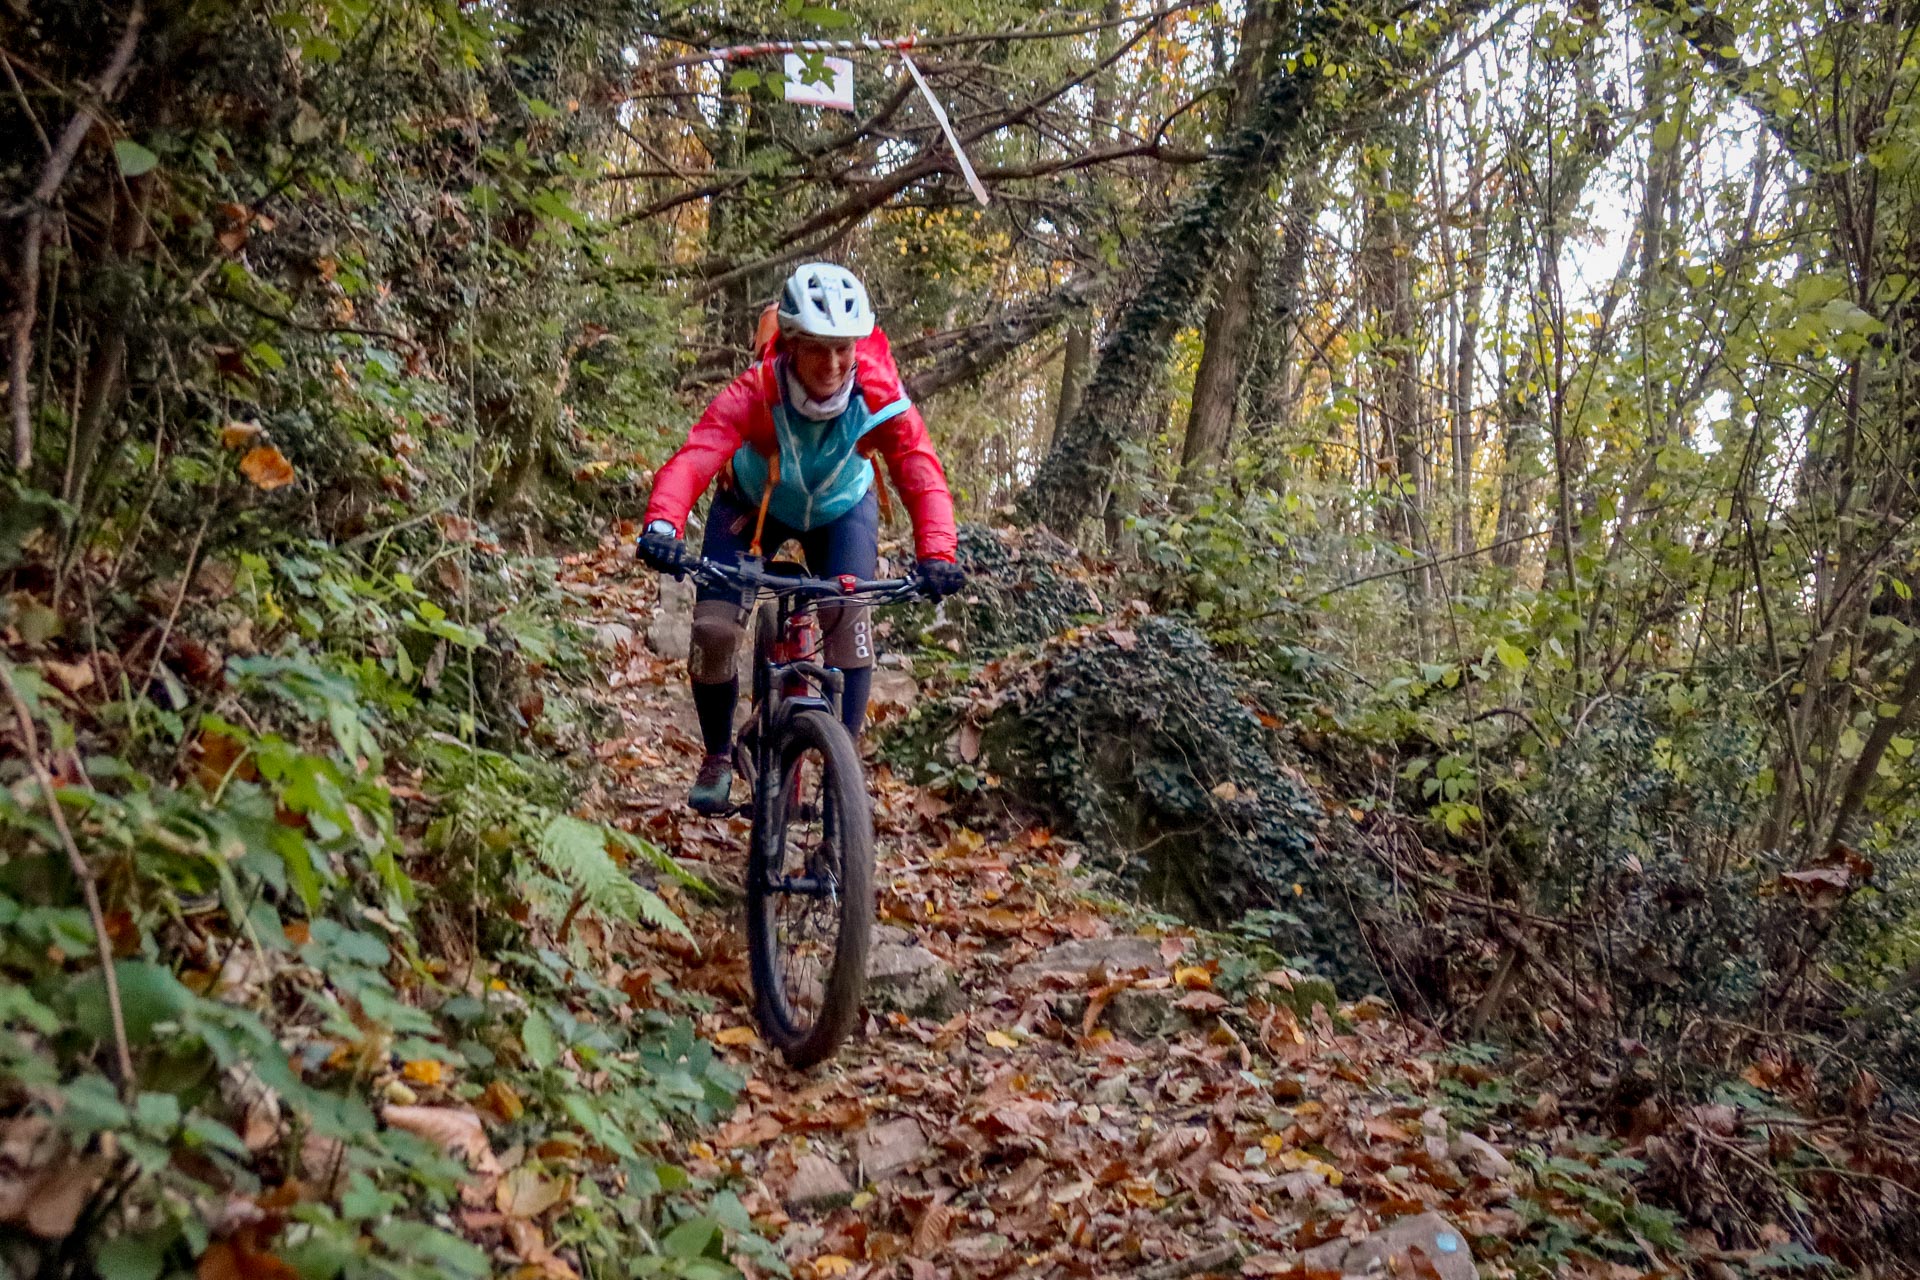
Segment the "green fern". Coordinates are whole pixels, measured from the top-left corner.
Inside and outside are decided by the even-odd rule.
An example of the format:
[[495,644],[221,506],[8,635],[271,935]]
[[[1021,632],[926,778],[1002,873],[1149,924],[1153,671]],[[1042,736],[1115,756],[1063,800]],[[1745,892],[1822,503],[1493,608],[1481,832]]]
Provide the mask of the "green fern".
[[559,878],[584,895],[586,904],[606,915],[631,923],[642,920],[690,938],[686,925],[658,895],[634,882],[607,852],[607,841],[621,834],[607,827],[563,814],[552,817],[534,844],[541,862]]
[[631,854],[644,859],[659,872],[669,876],[685,886],[709,898],[719,898],[717,892],[702,879],[685,869],[669,854],[651,842],[634,834],[617,829],[610,829],[610,833],[615,842]]

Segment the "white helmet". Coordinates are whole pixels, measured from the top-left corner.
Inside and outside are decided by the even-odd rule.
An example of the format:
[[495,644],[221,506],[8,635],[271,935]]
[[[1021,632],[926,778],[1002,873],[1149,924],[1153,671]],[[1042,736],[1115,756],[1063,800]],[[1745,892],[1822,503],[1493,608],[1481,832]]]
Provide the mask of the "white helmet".
[[782,333],[839,339],[857,339],[869,335],[875,327],[875,317],[864,285],[849,271],[832,263],[816,262],[797,267],[784,286],[778,308],[778,321]]

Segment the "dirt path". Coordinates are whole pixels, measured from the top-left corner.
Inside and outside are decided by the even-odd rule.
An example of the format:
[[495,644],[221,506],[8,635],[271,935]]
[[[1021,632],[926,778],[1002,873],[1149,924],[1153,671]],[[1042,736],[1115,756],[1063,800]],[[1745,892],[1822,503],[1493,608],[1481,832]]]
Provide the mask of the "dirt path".
[[[1370,1234],[1399,1219],[1397,1274],[1454,1278],[1475,1274],[1463,1240],[1430,1212],[1475,1238],[1515,1235],[1510,1164],[1492,1145],[1454,1128],[1436,1102],[1443,1080],[1471,1089],[1472,1069],[1443,1063],[1440,1044],[1365,1003],[1329,1013],[1286,989],[1291,975],[1225,975],[1198,940],[1177,932],[1140,937],[1117,912],[1097,910],[1076,884],[1077,849],[1042,830],[974,832],[951,821],[940,799],[877,771],[881,937],[865,1035],[825,1068],[793,1073],[753,1036],[738,913],[678,897],[698,944],[662,939],[652,955],[632,959],[653,985],[715,997],[700,1027],[751,1075],[742,1103],[725,1124],[686,1148],[695,1175],[737,1181],[748,1210],[775,1236],[797,1276],[1335,1275],[1366,1270]],[[656,657],[643,640],[657,594],[610,543],[575,564],[608,652],[608,682],[626,731],[599,750],[620,785],[602,799],[609,813],[717,883],[738,885],[746,821],[699,819],[679,803],[700,754],[684,687],[684,664]]]

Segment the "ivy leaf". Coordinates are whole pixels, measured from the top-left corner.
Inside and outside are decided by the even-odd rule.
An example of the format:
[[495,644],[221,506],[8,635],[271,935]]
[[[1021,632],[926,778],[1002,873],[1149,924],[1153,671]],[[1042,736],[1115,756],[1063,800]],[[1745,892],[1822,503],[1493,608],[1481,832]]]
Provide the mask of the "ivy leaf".
[[548,1020],[537,1009],[529,1011],[523,1023],[521,1034],[522,1043],[530,1061],[541,1070],[550,1067],[558,1060],[559,1049],[555,1035]]
[[164,1266],[165,1247],[162,1241],[153,1234],[138,1236],[124,1236],[102,1243],[95,1256],[95,1268],[102,1280],[157,1280]]
[[127,177],[137,177],[148,173],[158,165],[159,157],[146,147],[130,139],[115,140],[113,150],[120,172]]

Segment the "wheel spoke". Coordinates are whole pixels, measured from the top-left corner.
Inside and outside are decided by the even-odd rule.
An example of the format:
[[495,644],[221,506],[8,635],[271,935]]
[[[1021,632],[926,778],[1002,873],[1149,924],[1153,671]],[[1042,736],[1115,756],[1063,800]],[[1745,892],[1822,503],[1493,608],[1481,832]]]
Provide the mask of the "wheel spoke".
[[780,859],[769,869],[775,905],[780,1003],[794,1030],[803,1032],[819,1019],[827,975],[838,944],[840,905],[838,853],[833,810],[825,785],[828,775],[823,761],[810,751],[794,764],[781,797],[788,817]]

